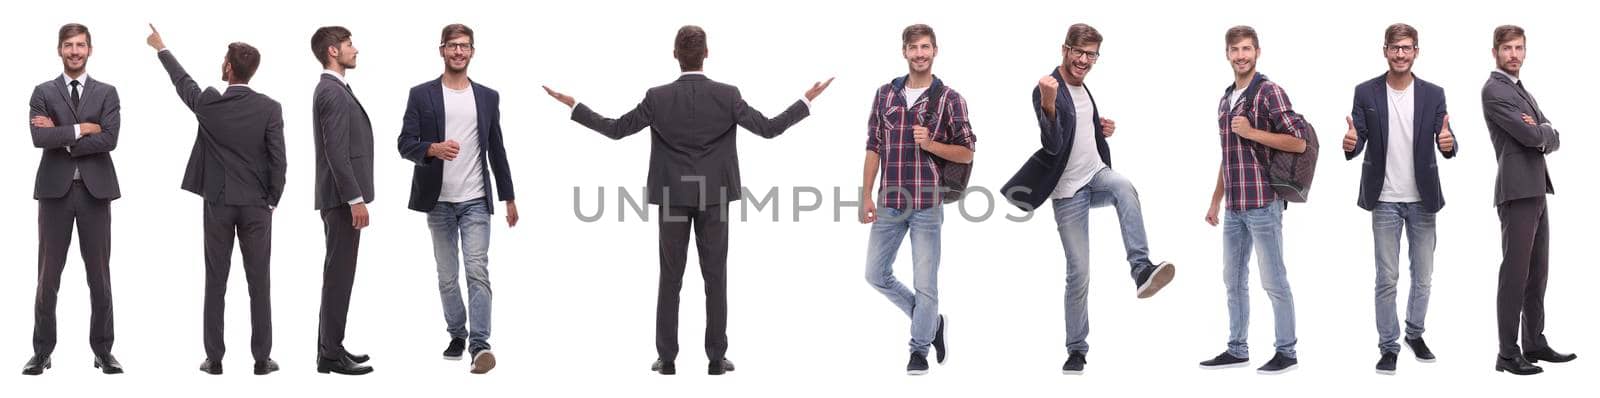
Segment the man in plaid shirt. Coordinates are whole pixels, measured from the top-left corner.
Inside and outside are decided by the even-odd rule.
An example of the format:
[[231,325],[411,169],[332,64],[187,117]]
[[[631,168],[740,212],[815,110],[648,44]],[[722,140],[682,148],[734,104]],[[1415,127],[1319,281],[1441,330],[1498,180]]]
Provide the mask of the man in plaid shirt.
[[[1230,320],[1230,333],[1227,351],[1199,364],[1204,368],[1212,369],[1248,366],[1248,262],[1252,244],[1256,248],[1262,283],[1271,300],[1275,319],[1276,355],[1257,371],[1263,374],[1277,374],[1293,370],[1297,365],[1294,308],[1282,253],[1282,214],[1285,204],[1270,187],[1264,160],[1270,151],[1303,153],[1307,145],[1294,122],[1292,107],[1283,89],[1256,72],[1256,61],[1260,53],[1258,37],[1252,27],[1236,25],[1226,33],[1226,53],[1235,74],[1235,81],[1218,103],[1218,120],[1223,158],[1206,220],[1211,226],[1224,225],[1224,275]],[[1219,220],[1220,205],[1226,196],[1226,219]],[[1246,95],[1253,87],[1255,95]]]
[[[924,375],[928,369],[927,355],[930,345],[936,352],[936,358],[941,364],[945,356],[943,333],[946,323],[938,311],[937,276],[940,252],[940,230],[943,219],[939,168],[933,158],[966,164],[972,161],[975,138],[971,131],[965,102],[956,92],[945,87],[930,71],[937,52],[936,36],[930,26],[917,24],[903,30],[903,55],[911,72],[877,89],[869,117],[860,217],[861,224],[871,223],[866,272],[866,280],[911,318],[910,360],[907,366],[907,374]],[[892,273],[892,263],[901,243],[909,232],[911,236],[913,259],[913,292],[897,280]],[[880,167],[883,171],[880,202],[875,203],[872,187]]]

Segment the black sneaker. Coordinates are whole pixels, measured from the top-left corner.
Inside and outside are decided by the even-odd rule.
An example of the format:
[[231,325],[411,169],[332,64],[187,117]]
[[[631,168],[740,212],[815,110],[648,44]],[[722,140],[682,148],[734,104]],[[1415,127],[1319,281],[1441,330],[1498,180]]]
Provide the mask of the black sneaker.
[[1258,374],[1273,375],[1282,374],[1297,368],[1298,362],[1296,358],[1289,357],[1280,352],[1275,354],[1273,358],[1267,363],[1258,369]]
[[1375,369],[1377,374],[1388,375],[1394,375],[1396,371],[1396,365],[1398,354],[1393,352],[1384,352],[1377,363]]
[[929,364],[926,358],[926,354],[912,352],[906,369],[908,375],[923,375],[927,373],[929,368]]
[[448,346],[443,353],[443,358],[447,360],[459,360],[463,359],[463,354],[466,348],[466,340],[459,338],[452,338]]
[[945,362],[946,355],[945,336],[947,321],[946,317],[942,313],[939,317],[939,322],[936,333],[931,345],[935,354],[936,363],[943,365]]
[[1164,287],[1171,282],[1175,275],[1175,266],[1168,262],[1161,262],[1161,263],[1140,273],[1137,279],[1137,297],[1141,299],[1152,297]]
[[1086,363],[1086,353],[1078,352],[1071,352],[1067,360],[1062,367],[1062,373],[1065,375],[1079,375],[1083,374],[1084,367]]
[[1201,362],[1200,367],[1204,369],[1221,369],[1248,366],[1249,362],[1248,358],[1233,357],[1230,353],[1225,352],[1212,359]]
[[1431,363],[1436,361],[1436,357],[1431,351],[1421,337],[1415,339],[1407,338],[1404,339],[1406,346],[1410,348],[1416,359],[1420,362]]

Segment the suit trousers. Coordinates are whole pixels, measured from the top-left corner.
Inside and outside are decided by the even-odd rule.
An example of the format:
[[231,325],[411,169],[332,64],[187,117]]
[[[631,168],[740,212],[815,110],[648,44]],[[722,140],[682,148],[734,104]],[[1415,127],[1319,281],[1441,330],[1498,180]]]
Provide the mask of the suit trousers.
[[726,333],[727,321],[727,278],[728,224],[726,205],[711,205],[703,208],[671,206],[660,206],[658,212],[660,267],[656,324],[656,344],[660,360],[674,361],[678,353],[678,315],[680,295],[686,265],[691,229],[694,234],[704,283],[706,311],[705,348],[708,360],[715,362],[724,359],[728,344]]
[[93,197],[81,180],[75,180],[64,197],[39,200],[38,221],[39,250],[33,348],[36,355],[51,355],[56,345],[57,337],[56,307],[58,294],[75,223],[78,229],[80,256],[85,265],[91,305],[89,340],[92,351],[98,357],[109,355],[114,339],[113,307],[109,263],[111,251],[111,222],[110,201]]
[[336,360],[348,355],[343,344],[351,295],[355,276],[360,238],[360,230],[354,228],[349,204],[321,210],[325,233],[325,257],[318,330],[318,352],[321,359]]
[[[1523,352],[1542,350],[1549,346],[1543,333],[1545,324],[1544,299],[1548,277],[1549,225],[1545,197],[1541,196],[1511,200],[1500,204],[1497,209],[1501,220],[1503,260],[1500,266],[1497,299],[1497,319],[1500,356],[1510,358],[1521,356]],[[1522,337],[1522,346],[1517,345],[1519,331]]]
[[234,242],[236,235],[240,246],[250,302],[252,335],[251,352],[256,361],[269,360],[272,344],[272,323],[270,290],[270,266],[272,235],[272,210],[265,206],[230,206],[207,201],[203,205],[204,246],[206,283],[204,296],[203,339],[207,359],[216,363],[221,361],[225,352],[224,335],[224,307]]

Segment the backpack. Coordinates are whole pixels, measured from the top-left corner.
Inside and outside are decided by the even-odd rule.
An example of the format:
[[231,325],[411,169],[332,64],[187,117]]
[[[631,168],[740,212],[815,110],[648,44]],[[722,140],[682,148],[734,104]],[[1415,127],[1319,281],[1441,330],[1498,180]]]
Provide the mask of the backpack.
[[[1303,203],[1307,201],[1314,176],[1319,150],[1319,146],[1317,136],[1313,128],[1302,115],[1292,110],[1288,111],[1293,126],[1281,126],[1277,120],[1267,119],[1266,126],[1257,126],[1275,132],[1288,131],[1291,127],[1301,133],[1301,137],[1306,143],[1305,151],[1301,153],[1294,153],[1265,148],[1264,167],[1267,171],[1268,183],[1277,195],[1289,202]],[[1259,105],[1259,86],[1267,82],[1266,77],[1258,74],[1256,79],[1241,96],[1245,105],[1242,114],[1252,118],[1252,121],[1264,119],[1263,115],[1254,115]]]
[[[948,160],[929,154],[939,171],[940,178],[939,185],[944,194],[941,201],[946,204],[959,201],[968,186],[970,178],[972,163],[961,163]],[[917,115],[917,124],[927,127],[938,122],[938,113],[942,112],[944,104],[943,95],[946,89],[944,85],[936,79],[925,94],[929,99],[928,107],[934,107],[934,111],[925,111]],[[903,85],[904,77],[895,79]],[[911,102],[916,99],[906,99]]]

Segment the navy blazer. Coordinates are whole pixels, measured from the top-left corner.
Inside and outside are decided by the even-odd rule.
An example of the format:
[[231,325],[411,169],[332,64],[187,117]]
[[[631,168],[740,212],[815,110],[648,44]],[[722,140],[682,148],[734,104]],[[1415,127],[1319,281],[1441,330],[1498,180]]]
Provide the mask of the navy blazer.
[[[1055,118],[1050,118],[1045,115],[1041,106],[1041,96],[1037,88],[1032,90],[1032,104],[1040,127],[1042,148],[1034,153],[1029,159],[1002,188],[1002,194],[1009,202],[1025,211],[1033,211],[1049,199],[1066,168],[1072,152],[1077,121],[1073,100],[1059,68],[1055,68],[1051,74],[1059,84],[1055,101]],[[1102,161],[1109,167],[1112,163],[1109,149],[1098,112],[1098,108],[1095,104],[1092,125],[1097,151]],[[1089,102],[1094,103],[1091,92]]]
[[[402,157],[415,163],[408,208],[422,212],[431,211],[438,202],[443,176],[444,160],[426,155],[429,145],[445,141],[445,123],[446,119],[441,78],[415,86],[410,91],[401,132],[398,137],[398,150]],[[512,178],[504,147],[500,119],[498,92],[472,81],[472,88],[476,103],[479,154],[458,154],[458,156],[483,156],[482,168],[485,200],[492,204],[496,192],[503,201],[515,200]],[[490,169],[499,187],[496,191],[490,177]],[[493,213],[493,205],[488,210]]]
[[[1389,109],[1386,76],[1381,75],[1356,86],[1354,94],[1354,101],[1351,117],[1358,136],[1355,149],[1345,153],[1346,159],[1352,159],[1366,149],[1361,176],[1357,205],[1362,209],[1371,210],[1376,206],[1385,180],[1389,126]],[[1438,212],[1445,204],[1442,192],[1435,153],[1438,134],[1443,126],[1447,111],[1445,94],[1441,87],[1414,77],[1413,158],[1416,183],[1425,212]],[[1453,158],[1460,146],[1459,137],[1451,151],[1441,151],[1445,158]]]

